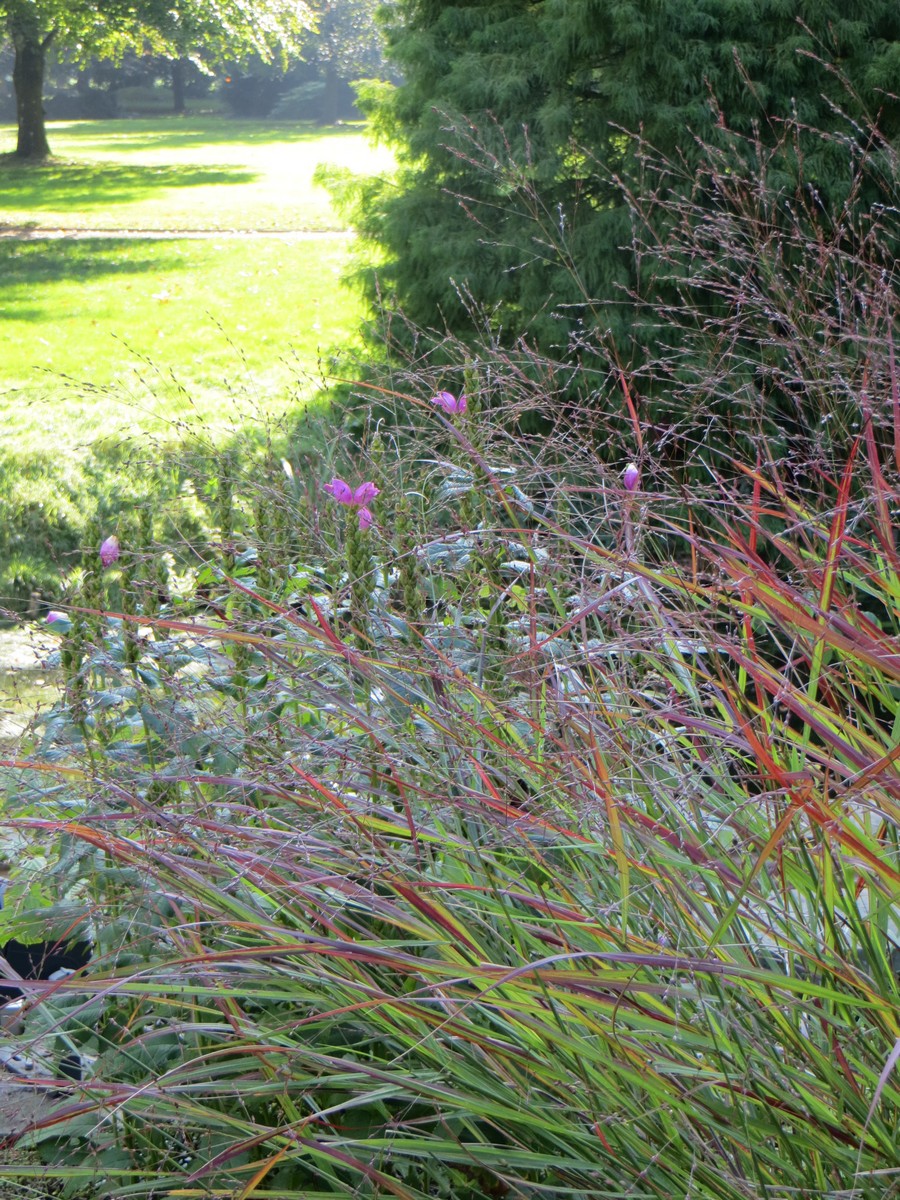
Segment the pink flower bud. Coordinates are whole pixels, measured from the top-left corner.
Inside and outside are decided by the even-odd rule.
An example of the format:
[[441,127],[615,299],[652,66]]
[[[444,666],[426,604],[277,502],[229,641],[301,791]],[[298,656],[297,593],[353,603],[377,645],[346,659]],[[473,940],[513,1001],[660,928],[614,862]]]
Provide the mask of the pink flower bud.
[[640,479],[640,474],[638,466],[632,462],[628,464],[623,473],[623,482],[625,489],[629,492],[633,492],[637,489]]
[[372,524],[374,520],[373,514],[371,512],[367,507],[364,506],[359,508],[358,517],[360,530],[367,530]]
[[120,547],[118,539],[115,535],[111,535],[104,540],[100,547],[99,556],[103,567],[109,567],[117,561],[120,555]]

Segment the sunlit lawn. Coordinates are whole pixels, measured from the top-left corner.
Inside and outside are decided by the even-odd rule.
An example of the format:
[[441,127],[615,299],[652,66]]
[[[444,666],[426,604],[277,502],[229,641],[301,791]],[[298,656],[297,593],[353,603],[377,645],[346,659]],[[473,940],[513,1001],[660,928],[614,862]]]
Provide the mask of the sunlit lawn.
[[[261,411],[275,411],[311,388],[308,377],[323,354],[351,336],[359,310],[355,299],[338,281],[347,254],[347,239],[338,235],[306,241],[283,238],[142,241],[112,240],[0,242],[0,308],[0,380],[0,449],[62,435],[81,442],[177,421],[201,419],[206,426],[234,427],[233,396],[240,391],[253,396]],[[105,388],[101,401],[91,389]]]
[[[0,599],[25,596],[32,587],[54,590],[62,573],[57,565],[101,495],[113,495],[122,443],[142,446],[146,457],[168,462],[181,435],[201,432],[205,445],[251,436],[262,420],[279,423],[317,393],[321,360],[353,342],[360,312],[358,300],[339,283],[353,244],[324,191],[311,182],[316,165],[329,162],[369,173],[391,165],[387,153],[371,149],[360,127],[323,131],[291,124],[277,125],[204,118],[50,124],[51,162],[25,166],[12,158],[13,130],[0,127],[0,230],[31,232],[29,238],[0,237]],[[140,503],[142,478],[157,474],[154,468],[129,479],[127,491]],[[135,237],[89,236],[128,230]]]
[[[31,436],[51,436],[61,423],[82,441],[140,422],[165,422],[182,410],[186,391],[198,416],[213,421],[236,390],[253,394],[269,412],[294,400],[323,353],[352,337],[359,310],[355,298],[339,284],[351,243],[325,192],[311,181],[316,166],[325,161],[372,172],[390,164],[386,152],[372,149],[360,127],[323,131],[287,123],[278,126],[207,118],[50,123],[49,132],[55,159],[41,166],[23,166],[8,155],[0,158],[0,227],[73,231],[206,232],[207,239],[13,238],[0,240],[0,446]],[[227,237],[233,231],[270,233],[307,231],[311,237]],[[13,129],[0,129],[0,154],[13,145]],[[83,389],[110,388],[101,404]]]
[[[312,184],[313,171],[321,161],[347,167],[361,173],[372,173],[390,167],[390,152],[371,147],[359,126],[325,131],[289,123],[272,126],[223,118],[201,118],[50,123],[48,127],[54,162],[31,168],[0,158],[0,225],[23,225],[65,229],[226,230],[337,230],[343,228],[324,191]],[[14,149],[15,133],[11,126],[0,126],[0,156]]]

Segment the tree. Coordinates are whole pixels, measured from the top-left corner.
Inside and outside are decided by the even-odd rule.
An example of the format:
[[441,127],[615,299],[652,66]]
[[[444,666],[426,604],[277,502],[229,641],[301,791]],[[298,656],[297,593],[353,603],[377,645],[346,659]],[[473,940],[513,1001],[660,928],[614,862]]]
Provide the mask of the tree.
[[[369,285],[383,304],[387,295],[418,325],[444,324],[459,333],[470,327],[472,299],[512,338],[525,331],[545,348],[565,345],[585,322],[601,323],[628,338],[628,293],[637,286],[634,255],[622,250],[632,239],[631,216],[620,181],[640,174],[642,143],[676,163],[688,188],[699,140],[713,143],[731,130],[775,144],[789,116],[822,130],[836,127],[838,108],[880,116],[882,130],[900,132],[896,79],[900,56],[900,7],[895,0],[505,0],[395,0],[386,29],[388,53],[406,81],[392,92],[381,91],[371,109],[377,130],[399,150],[401,174],[376,194],[369,187],[358,227],[378,247],[383,261]],[[825,189],[839,187],[840,167],[821,139],[803,169]]]
[[149,39],[157,52],[169,59],[175,112],[184,112],[187,69],[191,61],[205,70],[211,65],[232,62],[254,54],[268,61],[276,50],[286,51],[298,48],[300,35],[309,34],[313,24],[312,8],[301,0],[265,0],[248,4],[239,0],[230,0],[224,4],[219,0],[143,0],[144,19],[153,28]]
[[177,60],[187,54],[213,53],[234,58],[252,51],[268,57],[277,46],[292,45],[312,24],[311,9],[301,0],[144,0],[0,0],[0,15],[16,53],[13,73],[18,125],[17,156],[38,160],[50,154],[44,119],[43,90],[46,55],[54,43],[85,59],[91,54],[117,56],[129,45],[146,45]]
[[383,77],[385,69],[381,31],[376,22],[376,0],[319,0],[317,28],[304,55],[304,60],[321,68],[325,86],[320,117],[321,123],[332,124],[339,118],[340,84],[368,78]]

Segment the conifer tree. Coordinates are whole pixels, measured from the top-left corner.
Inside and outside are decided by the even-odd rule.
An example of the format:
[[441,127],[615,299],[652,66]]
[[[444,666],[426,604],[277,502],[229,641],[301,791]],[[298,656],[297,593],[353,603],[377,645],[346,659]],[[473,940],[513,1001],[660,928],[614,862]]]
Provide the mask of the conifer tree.
[[[583,320],[601,321],[620,335],[628,328],[627,290],[634,286],[630,215],[617,181],[637,172],[639,138],[682,169],[686,188],[699,141],[714,142],[728,130],[774,142],[790,117],[819,130],[833,128],[848,115],[877,120],[888,135],[900,133],[900,4],[892,0],[509,0],[396,0],[387,21],[388,54],[403,72],[404,85],[379,92],[369,107],[379,133],[399,149],[400,183],[367,190],[357,221],[361,232],[378,246],[383,260],[369,283],[419,325],[446,325],[459,334],[472,327],[468,298],[493,314],[507,337],[526,332],[543,348],[560,347]],[[819,139],[803,169],[825,188],[839,189],[846,156],[829,157],[828,142]]]

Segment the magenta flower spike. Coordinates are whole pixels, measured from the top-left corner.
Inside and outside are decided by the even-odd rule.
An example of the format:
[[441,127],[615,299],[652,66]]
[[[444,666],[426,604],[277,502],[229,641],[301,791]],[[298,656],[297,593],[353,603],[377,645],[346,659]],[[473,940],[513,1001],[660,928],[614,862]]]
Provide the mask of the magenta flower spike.
[[117,561],[120,555],[120,546],[118,538],[113,534],[104,540],[100,546],[99,555],[103,568],[109,567]]
[[358,517],[360,530],[366,530],[374,523],[374,517],[368,506],[380,492],[373,482],[367,481],[360,484],[354,489],[342,479],[334,477],[330,483],[324,485],[324,490],[333,496],[340,504],[359,509]]
[[629,492],[633,492],[637,489],[640,479],[640,474],[638,466],[632,462],[627,465],[623,473],[623,482],[625,489]]
[[450,415],[465,412],[467,408],[467,399],[465,395],[461,395],[458,399],[451,393],[447,391],[441,391],[431,399],[431,403],[437,405]]

